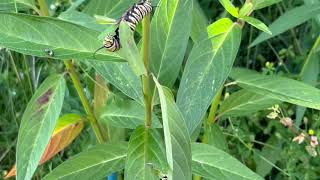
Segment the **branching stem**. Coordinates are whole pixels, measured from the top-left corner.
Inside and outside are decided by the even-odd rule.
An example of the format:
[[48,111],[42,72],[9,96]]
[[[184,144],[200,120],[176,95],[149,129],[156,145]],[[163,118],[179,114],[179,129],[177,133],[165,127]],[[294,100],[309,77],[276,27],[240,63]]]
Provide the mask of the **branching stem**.
[[76,71],[75,70],[73,64],[71,60],[67,60],[65,61],[64,62],[66,67],[69,73],[75,88],[80,98],[82,104],[86,112],[88,120],[90,123],[93,129],[98,141],[100,144],[104,143],[104,139],[102,133],[102,132],[98,124],[98,122],[93,112],[89,102],[85,94],[79,78]]

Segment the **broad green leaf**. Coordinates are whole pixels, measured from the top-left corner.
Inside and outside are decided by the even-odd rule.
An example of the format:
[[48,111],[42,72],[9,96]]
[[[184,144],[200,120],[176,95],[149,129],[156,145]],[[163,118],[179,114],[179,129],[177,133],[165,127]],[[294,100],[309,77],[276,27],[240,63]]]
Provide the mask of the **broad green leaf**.
[[[145,123],[145,110],[144,106],[134,101],[130,100],[122,100],[118,98],[116,98],[116,99],[106,104],[105,108],[101,111],[100,119],[115,127],[126,128],[134,129],[138,127],[140,125],[144,125]],[[155,128],[161,128],[162,126],[158,119],[154,114],[152,120],[153,122],[152,127]]]
[[271,107],[275,104],[280,103],[280,101],[278,100],[273,99],[267,96],[262,95],[254,93],[255,92],[245,90],[241,90],[239,91],[234,93],[225,100],[221,105],[219,109],[219,117],[224,116],[234,116],[232,117],[251,115],[249,114],[255,113],[261,110],[264,110]]
[[257,19],[252,17],[245,16],[245,17],[240,18],[242,19],[251,25],[262,31],[271,35],[272,35],[272,33],[269,29],[264,23]]
[[[16,10],[15,4],[14,0],[0,0],[0,11],[11,12],[15,12]],[[17,9],[18,11],[20,10],[24,10],[29,9],[28,7],[22,4],[17,1],[16,2]]]
[[192,169],[193,173],[198,175],[209,179],[230,180],[263,180],[263,178],[256,174],[244,165],[230,155],[213,146],[205,144],[196,143],[192,143]]
[[[79,6],[83,4],[86,0],[75,0],[74,2],[73,0],[70,6],[66,11],[75,11],[78,7],[79,9]],[[54,0],[49,0],[49,3],[47,0],[47,4],[51,4],[50,3],[52,4]]]
[[[187,123],[190,135],[195,129],[201,122],[216,93],[223,85],[228,76],[238,51],[240,45],[241,35],[241,31],[240,26],[236,23],[224,27],[224,33],[209,39],[200,42],[194,45],[187,62],[181,81],[177,96],[177,104],[181,111]],[[222,30],[218,30],[218,32],[222,32]]]
[[135,100],[141,104],[144,104],[144,98],[143,94],[141,81],[139,77],[137,77],[127,63],[118,63],[110,62],[106,63],[98,61],[86,61],[86,63],[92,66],[96,71],[98,73],[109,83],[113,85],[126,95],[130,97]]
[[206,130],[208,134],[208,144],[211,145],[215,146],[217,148],[226,152],[228,152],[228,146],[225,138],[222,131],[219,126],[215,122],[215,124],[208,126]]
[[269,28],[272,33],[272,35],[265,33],[260,34],[252,43],[249,47],[252,47],[260,43],[278,35],[290,29],[303,23],[316,15],[320,13],[320,3],[316,3],[318,4],[308,5],[304,5],[290,10],[285,13],[270,25]]
[[191,154],[190,139],[187,127],[185,122],[183,119],[182,115],[174,101],[173,96],[168,88],[161,86],[154,76],[154,79],[158,92],[160,99],[162,114],[163,126],[167,160],[169,167],[168,175],[168,179],[177,179],[190,180],[192,179],[191,168]]
[[116,0],[118,1],[110,0],[109,1],[103,0],[91,0],[85,8],[83,12],[84,12],[92,16],[95,15],[102,15],[107,16],[114,19],[120,19],[120,18],[124,12],[130,8],[133,4],[137,2],[136,0]]
[[161,0],[152,19],[151,28],[151,67],[152,71],[163,85],[170,87],[174,84],[179,73],[184,57],[185,53],[191,33],[192,17],[192,0]]
[[101,32],[106,28],[102,25],[98,24],[97,23],[95,18],[88,15],[84,13],[74,10],[67,10],[69,11],[62,12],[59,16],[58,18],[63,20],[66,21],[77,24],[99,32]]
[[101,179],[115,172],[122,170],[124,167],[127,154],[127,143],[123,142],[119,142],[115,143],[112,143],[100,145],[96,145],[88,150],[81,153],[64,162],[56,168],[53,171],[43,178],[43,180],[71,180],[90,179],[94,180],[97,179]]
[[283,0],[256,0],[255,10],[261,9],[272,5],[276,3],[278,3],[282,1]]
[[231,76],[240,87],[271,98],[276,99],[298,105],[316,109],[320,109],[320,96],[317,96],[320,94],[320,90],[304,83],[291,79],[274,75],[266,76],[268,75],[262,75],[256,72],[245,69],[238,68],[234,68],[230,76]]
[[[317,82],[320,71],[320,64],[319,60],[320,56],[320,37],[319,35],[309,54],[305,61],[302,69],[300,73],[300,77],[302,81],[313,86],[315,86]],[[302,119],[306,110],[306,108],[305,107],[297,106],[296,113],[296,120],[295,122],[297,126],[300,126]]]
[[230,0],[219,0],[219,1],[223,6],[227,12],[228,12],[234,17],[238,18],[239,16],[239,8],[235,7]]
[[167,169],[167,164],[165,154],[165,150],[163,140],[161,136],[157,130],[151,129],[147,129],[142,126],[137,128],[133,134],[130,139],[129,144],[126,162],[125,169],[125,180],[149,180],[154,179],[158,180],[159,178],[155,173],[154,168],[162,170],[163,173]]
[[22,4],[23,4],[33,7],[31,6],[35,6],[35,1],[33,0],[15,0],[18,2]]
[[[304,0],[304,2],[306,5],[310,5],[319,3],[320,1],[318,0]],[[318,27],[320,26],[320,15],[318,15],[315,17],[314,18],[319,26]]]
[[34,173],[49,142],[57,121],[62,108],[65,92],[65,80],[63,75],[52,75],[45,80],[37,90],[29,102],[25,111],[23,115],[19,131],[17,145],[17,179],[23,180],[28,180],[32,178],[33,173]]
[[208,20],[206,16],[200,6],[198,1],[197,0],[193,0],[193,4],[192,19],[192,26],[191,37],[194,42],[198,42],[203,39],[202,35],[205,34],[206,29],[208,25]]
[[[102,46],[102,43],[97,41],[98,32],[67,22],[54,18],[34,16],[22,14],[0,13],[0,46],[25,54],[42,57],[48,57],[56,59],[94,59],[93,54],[96,49]],[[115,62],[125,61],[116,53],[111,53],[104,51],[104,53],[98,52],[95,59],[106,61],[117,61]],[[52,51],[54,55],[49,57],[48,50]]]
[[[79,115],[73,114],[68,114],[63,116],[59,119],[55,128],[53,134],[39,163],[39,165],[43,164],[65,148],[67,146],[79,135],[82,130],[84,126],[84,122]],[[16,165],[13,166],[13,167],[6,176],[5,179],[16,175]]]
[[253,9],[253,5],[254,6],[252,2],[248,1],[245,2],[245,3],[241,8],[239,12],[239,16],[240,18],[245,16],[249,16]]
[[35,0],[13,0],[16,1],[18,3],[25,5],[30,7],[34,10],[39,14],[41,13],[39,9],[36,7]]
[[233,22],[228,18],[223,18],[221,19],[220,19],[215,22],[207,27],[208,38],[212,38],[214,37],[225,33],[228,32],[229,28],[233,25]]
[[126,23],[120,23],[120,31],[119,29],[120,36],[120,40],[122,48],[120,50],[121,52],[128,62],[129,65],[138,77],[139,76],[146,74],[146,71],[142,57],[140,54],[139,50],[135,43],[133,33],[128,24]]
[[[94,67],[95,70],[109,83],[110,83],[117,88],[122,92],[128,96],[142,104],[144,104],[142,87],[140,78],[136,76],[132,69],[129,67],[128,63],[103,63],[96,61],[89,61],[87,63]],[[101,15],[111,17],[115,19],[119,19],[124,12],[134,3],[137,1],[133,0],[121,0],[117,1],[95,0],[91,0],[84,10],[84,12],[89,14],[93,16],[94,15]],[[103,33],[104,37],[106,33]]]
[[263,177],[264,177],[269,174],[277,161],[281,160],[282,145],[283,143],[274,135],[270,137],[266,143],[266,145],[262,148],[261,152],[260,150],[256,150],[254,151],[255,155],[254,157],[256,164],[256,172]]

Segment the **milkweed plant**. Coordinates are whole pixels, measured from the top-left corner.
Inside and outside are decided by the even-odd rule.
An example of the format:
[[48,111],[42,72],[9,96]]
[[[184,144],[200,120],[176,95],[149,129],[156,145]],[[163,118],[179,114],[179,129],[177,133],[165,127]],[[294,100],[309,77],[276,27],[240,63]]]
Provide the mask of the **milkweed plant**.
[[[275,0],[117,0],[83,0],[65,1],[43,0],[0,0],[0,21],[1,73],[0,84],[4,84],[6,66],[10,67],[10,77],[17,83],[15,93],[19,93],[19,97],[1,95],[4,101],[10,97],[14,107],[19,102],[22,110],[2,111],[4,120],[11,114],[10,124],[15,124],[18,131],[12,139],[10,148],[0,157],[0,161],[11,162],[1,167],[5,178],[15,178],[19,180],[40,179],[48,180],[65,179],[89,180],[102,179],[147,179],[191,180],[212,179],[248,180],[269,179],[318,179],[320,166],[318,141],[320,121],[319,59],[320,43],[320,2],[306,0],[299,2]],[[15,151],[15,158],[7,158],[11,151]],[[6,134],[6,129],[1,124],[0,129]]]

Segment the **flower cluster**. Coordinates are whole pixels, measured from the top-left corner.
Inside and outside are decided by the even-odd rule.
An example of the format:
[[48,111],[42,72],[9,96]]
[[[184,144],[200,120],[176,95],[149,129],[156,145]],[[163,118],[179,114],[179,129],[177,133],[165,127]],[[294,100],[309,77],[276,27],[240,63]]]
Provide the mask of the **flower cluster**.
[[[296,137],[294,137],[292,141],[296,142],[299,144],[301,144],[306,141],[310,141],[309,145],[306,146],[306,151],[312,156],[317,156],[317,152],[315,148],[319,145],[317,136],[315,136],[315,134],[314,130],[311,129],[307,132],[309,133],[302,132],[301,131],[299,128],[294,127],[293,120],[289,117],[285,117],[282,112],[279,105],[275,105],[272,107],[268,109],[273,111],[267,115],[267,118],[272,119],[279,119],[279,122],[290,129],[294,134],[298,134]],[[301,132],[300,135],[299,133],[299,131]]]

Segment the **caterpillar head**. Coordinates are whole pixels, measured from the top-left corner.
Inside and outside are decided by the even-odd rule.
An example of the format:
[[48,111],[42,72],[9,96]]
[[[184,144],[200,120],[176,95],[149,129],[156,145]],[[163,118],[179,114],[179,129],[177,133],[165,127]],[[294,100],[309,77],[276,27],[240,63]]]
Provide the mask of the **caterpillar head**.
[[109,35],[108,35],[104,38],[104,42],[103,43],[105,48],[109,48],[113,46],[116,40],[113,36]]
[[107,50],[111,52],[114,52],[119,50],[121,46],[120,47],[119,37],[118,39],[116,35],[112,36],[111,35],[107,35],[104,40],[104,46],[106,49]]

